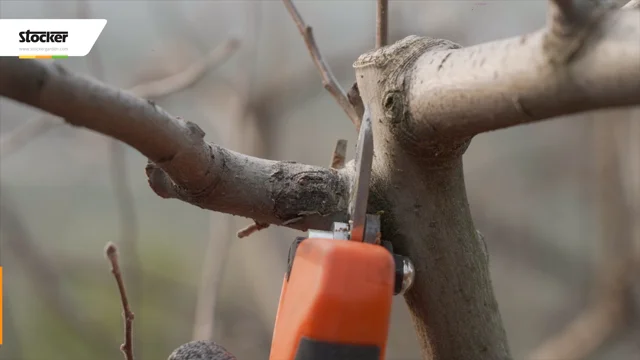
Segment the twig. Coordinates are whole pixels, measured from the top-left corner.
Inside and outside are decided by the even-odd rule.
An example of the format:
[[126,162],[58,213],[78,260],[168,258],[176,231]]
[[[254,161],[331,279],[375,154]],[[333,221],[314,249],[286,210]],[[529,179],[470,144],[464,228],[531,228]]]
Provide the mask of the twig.
[[254,224],[252,224],[243,229],[242,229],[237,232],[237,237],[240,238],[248,237],[249,236],[255,232],[268,228],[270,225],[266,223],[261,223],[257,221],[254,221]]
[[322,78],[322,82],[324,87],[334,98],[342,108],[354,125],[359,126],[360,120],[355,111],[349,102],[345,92],[336,80],[328,66],[323,59],[322,55],[314,39],[312,28],[305,23],[291,0],[283,0],[284,4],[294,21],[298,29],[304,40],[310,54]]
[[134,315],[130,308],[122,275],[118,260],[118,253],[116,245],[112,243],[108,243],[105,249],[105,253],[111,265],[111,271],[116,281],[119,291],[123,310],[124,328],[124,342],[121,346],[121,351],[123,352],[125,360],[134,360],[132,340],[132,323],[134,319]]
[[378,0],[377,3],[376,29],[376,48],[380,48],[387,45],[388,43],[388,0]]
[[364,113],[364,104],[360,95],[358,85],[355,81],[347,94],[348,99],[350,103],[353,107],[359,119],[355,130],[359,132],[361,120]]
[[347,148],[347,140],[341,139],[337,141],[336,146],[333,153],[330,167],[334,169],[340,169],[344,168]]

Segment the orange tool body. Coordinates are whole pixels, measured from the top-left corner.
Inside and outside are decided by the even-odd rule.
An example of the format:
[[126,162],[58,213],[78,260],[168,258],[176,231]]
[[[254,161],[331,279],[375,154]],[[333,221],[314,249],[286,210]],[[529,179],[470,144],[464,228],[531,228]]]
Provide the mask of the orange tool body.
[[370,117],[366,110],[359,135],[356,159],[356,176],[351,191],[349,210],[351,219],[349,224],[335,223],[331,232],[310,231],[308,238],[297,238],[290,249],[289,266],[283,282],[269,360],[383,360],[385,355],[393,294],[400,293],[412,284],[413,267],[408,259],[392,253],[392,248],[387,242],[381,247],[379,232],[379,216],[366,214],[366,209],[373,148]]

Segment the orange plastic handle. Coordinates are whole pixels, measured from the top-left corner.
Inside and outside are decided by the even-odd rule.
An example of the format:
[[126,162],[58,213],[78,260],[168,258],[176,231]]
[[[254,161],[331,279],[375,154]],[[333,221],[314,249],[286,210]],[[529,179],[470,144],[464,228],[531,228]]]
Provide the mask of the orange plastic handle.
[[390,252],[382,246],[360,242],[328,239],[306,239],[300,243],[297,249],[288,281],[284,278],[277,315],[269,360],[325,359],[321,355],[301,356],[301,343],[305,343],[305,352],[315,351],[319,343],[324,349],[334,347],[330,352],[335,357],[337,347],[360,347],[377,348],[377,360],[384,359],[388,334],[391,308],[394,286],[394,261]]

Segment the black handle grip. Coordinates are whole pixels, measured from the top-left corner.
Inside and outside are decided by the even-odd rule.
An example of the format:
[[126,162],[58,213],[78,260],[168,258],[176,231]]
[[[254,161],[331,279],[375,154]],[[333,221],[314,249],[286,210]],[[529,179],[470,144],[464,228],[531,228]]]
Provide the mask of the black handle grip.
[[373,345],[358,345],[333,343],[315,340],[303,337],[300,342],[296,355],[295,360],[380,360],[380,347]]

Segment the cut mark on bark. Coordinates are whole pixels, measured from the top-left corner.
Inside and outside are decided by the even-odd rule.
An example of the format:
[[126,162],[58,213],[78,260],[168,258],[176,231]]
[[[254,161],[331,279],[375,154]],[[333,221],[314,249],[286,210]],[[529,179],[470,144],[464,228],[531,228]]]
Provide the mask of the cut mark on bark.
[[448,52],[444,57],[440,63],[438,67],[438,71],[440,71],[443,67],[444,64],[450,56],[451,56],[452,52]]

